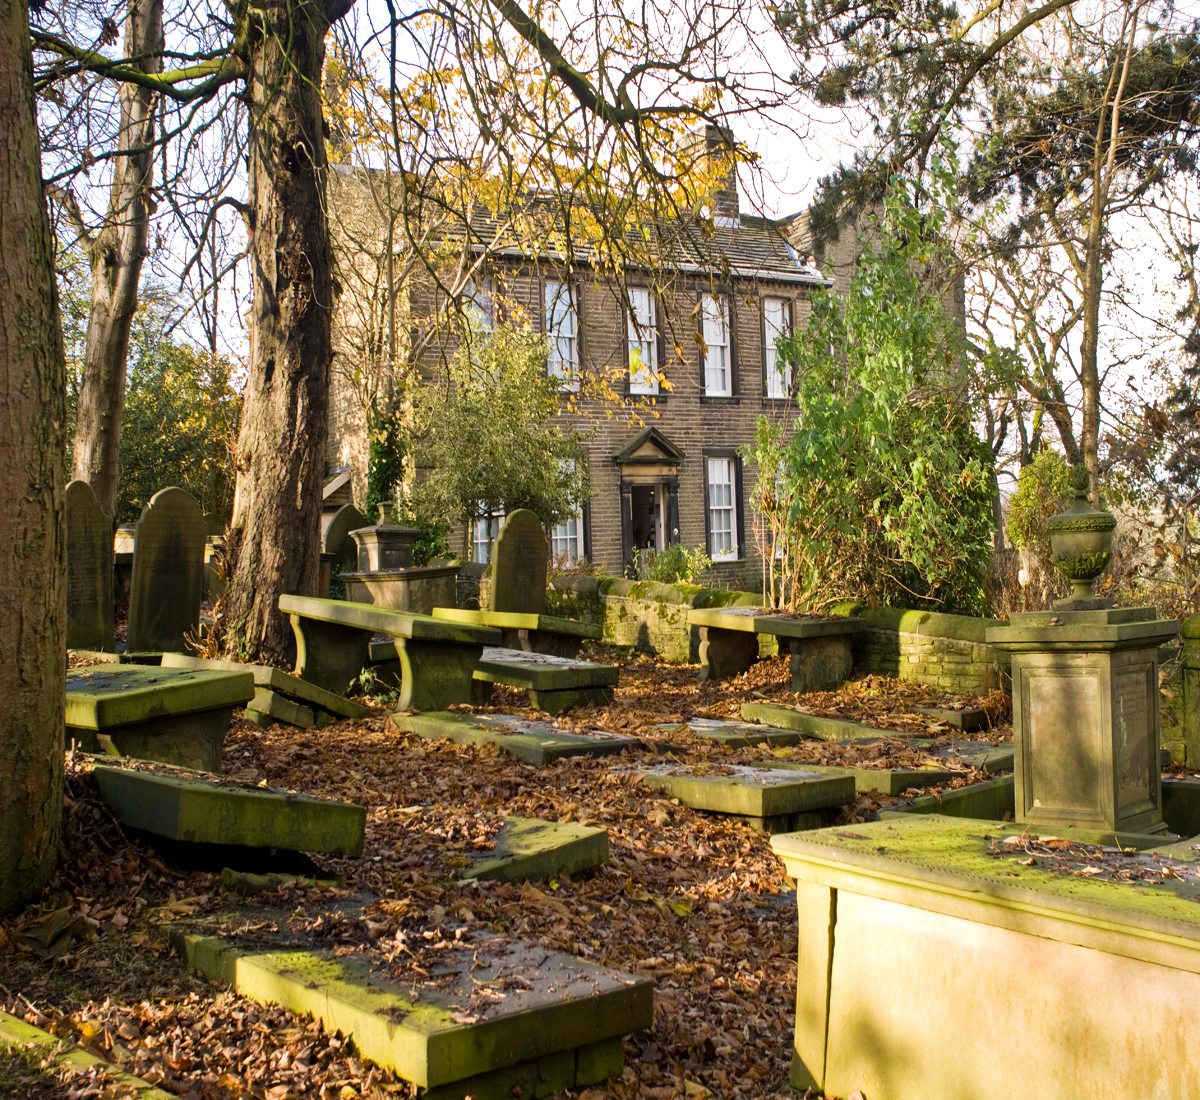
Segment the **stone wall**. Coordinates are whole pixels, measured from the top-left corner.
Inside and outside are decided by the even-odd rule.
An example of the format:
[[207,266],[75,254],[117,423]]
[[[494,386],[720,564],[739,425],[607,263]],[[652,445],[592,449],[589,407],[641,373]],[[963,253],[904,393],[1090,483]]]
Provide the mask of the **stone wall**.
[[[858,670],[897,677],[951,692],[984,692],[1009,687],[1009,657],[984,642],[985,629],[999,621],[917,611],[901,611],[888,608],[868,609],[858,604],[842,604],[830,610],[835,614],[852,615],[862,620],[867,627],[853,638],[854,667]],[[633,647],[673,662],[697,663],[698,631],[688,626],[687,613],[691,607],[760,606],[762,596],[751,592],[637,582],[601,576],[561,576],[553,579],[547,595],[547,613],[603,624],[605,642]],[[777,641],[769,635],[760,635],[760,657],[777,653]],[[1197,687],[1200,691],[1200,657],[1198,653]]]
[[[699,630],[688,625],[688,611],[694,607],[758,606],[762,597],[754,593],[685,585],[667,585],[598,576],[562,576],[553,579],[547,594],[547,613],[602,624],[604,641],[653,654],[673,663],[698,663]],[[774,637],[760,635],[760,656],[772,655],[777,649]]]
[[830,613],[854,616],[864,623],[865,628],[854,637],[853,648],[855,669],[895,677],[951,692],[985,692],[999,689],[1010,690],[1009,656],[985,643],[985,631],[990,626],[1002,625],[999,620],[890,608],[869,609],[851,602],[833,607]]

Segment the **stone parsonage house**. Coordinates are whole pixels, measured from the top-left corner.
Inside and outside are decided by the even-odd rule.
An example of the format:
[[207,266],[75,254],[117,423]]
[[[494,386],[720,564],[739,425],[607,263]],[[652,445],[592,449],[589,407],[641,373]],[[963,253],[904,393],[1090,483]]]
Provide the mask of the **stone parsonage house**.
[[[812,288],[832,285],[807,257],[806,217],[777,220],[742,211],[733,172],[717,177],[712,209],[715,227],[703,250],[679,248],[671,261],[661,257],[653,274],[627,266],[620,281],[600,276],[584,258],[569,269],[560,256],[499,247],[463,291],[471,314],[484,329],[501,317],[520,316],[548,338],[548,370],[567,379],[577,390],[581,427],[595,426],[585,443],[593,497],[577,516],[549,531],[554,556],[585,557],[611,573],[630,569],[636,548],[665,549],[675,543],[706,549],[721,582],[755,582],[761,565],[747,510],[758,472],[740,450],[752,444],[757,417],[784,415],[792,382],[775,354],[775,338],[805,324]],[[356,498],[362,502],[367,444],[360,372],[340,369],[336,358],[364,311],[345,279],[335,315],[335,343],[328,464],[332,471],[350,469]],[[486,560],[489,532],[495,533],[498,517],[454,531],[455,551],[472,560]],[[332,173],[331,209],[348,193],[348,177],[358,169]],[[721,132],[711,128],[702,136],[712,156],[723,146]],[[423,352],[431,370],[446,341]],[[605,379],[603,387],[588,386],[588,377]]]

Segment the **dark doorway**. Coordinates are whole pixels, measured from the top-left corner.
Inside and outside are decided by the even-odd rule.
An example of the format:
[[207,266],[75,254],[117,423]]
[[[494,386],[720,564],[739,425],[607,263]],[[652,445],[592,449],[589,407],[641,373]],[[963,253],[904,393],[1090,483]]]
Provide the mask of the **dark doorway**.
[[665,493],[662,485],[634,485],[631,490],[632,504],[632,545],[634,549],[646,549],[657,550],[664,549],[662,514]]

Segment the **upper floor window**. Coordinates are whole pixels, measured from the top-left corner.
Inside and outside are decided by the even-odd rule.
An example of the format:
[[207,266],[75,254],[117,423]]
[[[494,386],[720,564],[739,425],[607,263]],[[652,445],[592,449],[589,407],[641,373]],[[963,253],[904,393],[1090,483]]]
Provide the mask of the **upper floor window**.
[[702,329],[701,333],[704,343],[704,388],[707,396],[733,396],[729,319],[729,304],[727,295],[703,294],[701,302]]
[[785,358],[779,354],[777,340],[790,335],[789,312],[789,302],[780,298],[766,298],[763,303],[764,313],[764,365],[766,384],[766,396],[771,399],[786,399],[790,394],[791,383],[790,368]]
[[578,347],[578,321],[577,310],[569,283],[561,280],[546,280],[544,287],[544,329],[548,342],[547,370],[549,375],[570,382],[577,379],[579,362]]
[[629,289],[628,330],[629,392],[635,394],[659,394],[657,345],[657,320],[655,299],[649,289]]

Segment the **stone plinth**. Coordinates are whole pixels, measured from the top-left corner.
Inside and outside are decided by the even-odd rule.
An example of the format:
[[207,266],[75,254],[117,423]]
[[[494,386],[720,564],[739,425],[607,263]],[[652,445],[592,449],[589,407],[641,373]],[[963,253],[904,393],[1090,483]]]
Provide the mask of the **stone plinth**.
[[359,573],[408,568],[413,567],[413,547],[420,534],[420,529],[390,524],[385,521],[378,524],[350,531],[358,547],[357,560]]
[[1013,615],[1009,626],[988,629],[987,642],[1012,654],[1016,790],[1015,811],[1017,821],[1131,832],[1162,830],[1158,647],[1179,632],[1178,620],[1157,620],[1152,608],[1071,611],[1064,609]]
[[930,816],[855,825],[773,838],[772,846],[798,884],[798,979],[791,1085],[844,1097],[859,1089],[872,1100],[999,1100],[1033,1095],[1051,1100],[1110,1097],[1190,1097],[1197,1094],[1192,1036],[1200,1025],[1200,888],[1195,868],[1172,864],[1178,873],[1167,877],[1154,853],[1062,853],[1062,839],[1040,848],[1026,826],[991,824]]
[[428,615],[437,607],[455,603],[459,566],[401,568],[372,572],[350,572],[342,574],[347,601]]

